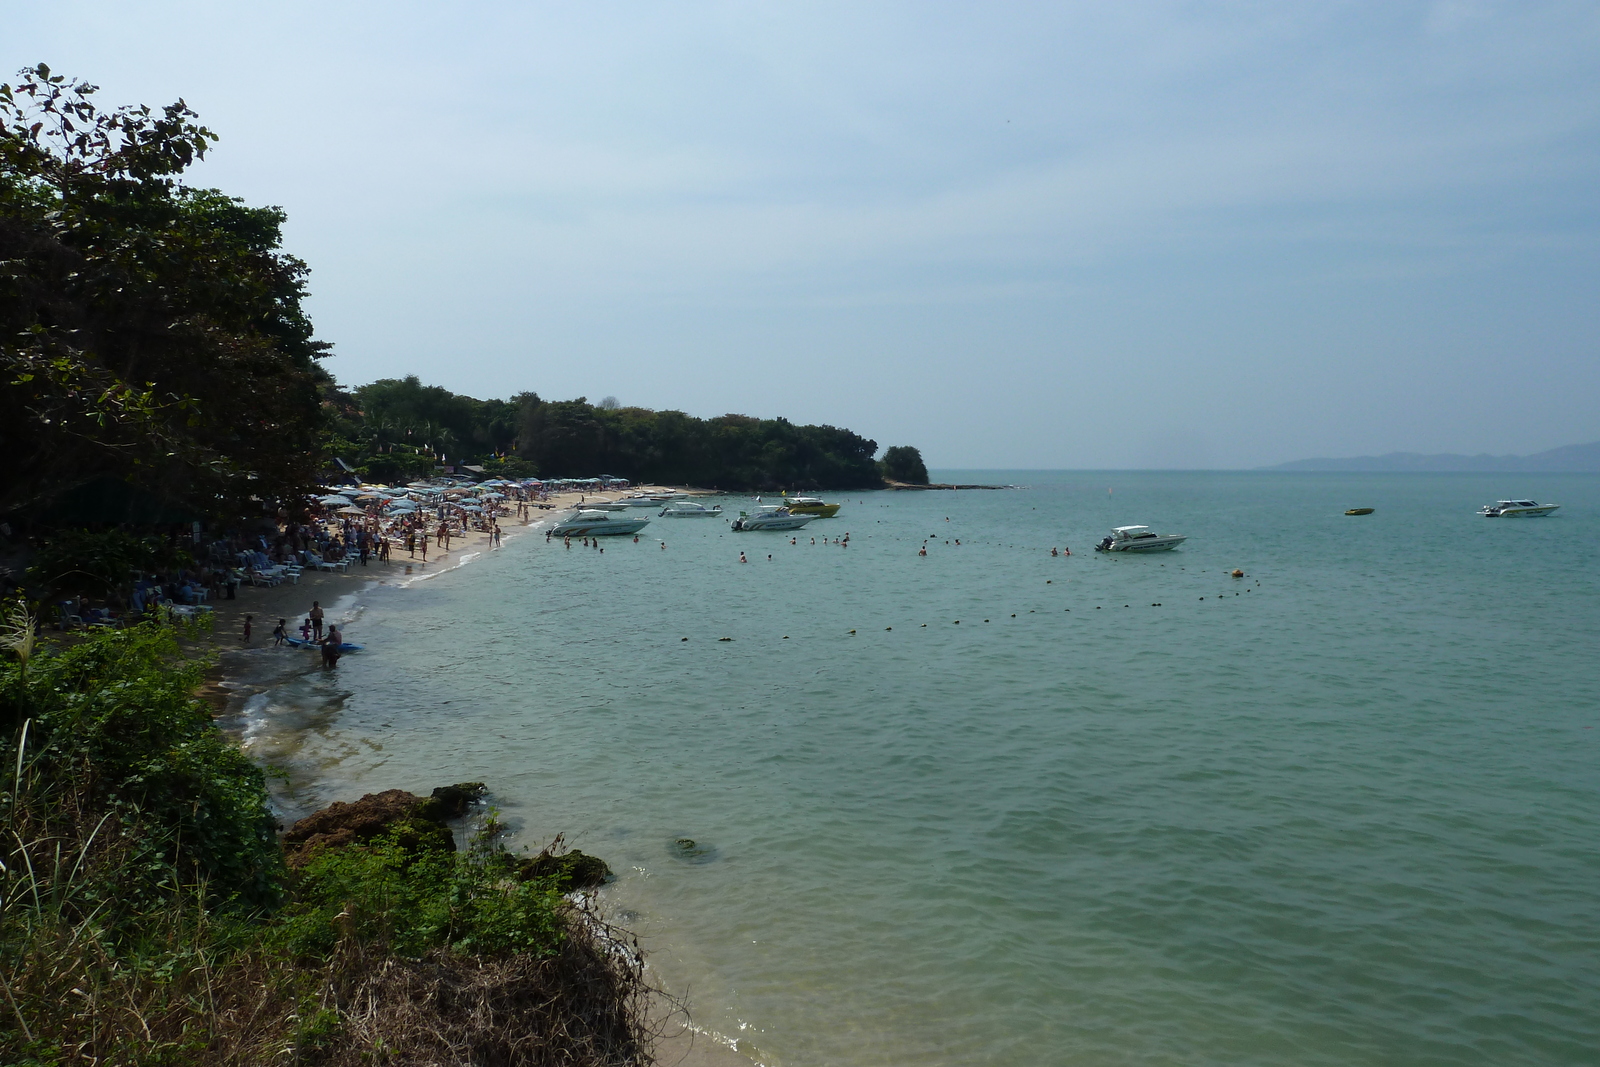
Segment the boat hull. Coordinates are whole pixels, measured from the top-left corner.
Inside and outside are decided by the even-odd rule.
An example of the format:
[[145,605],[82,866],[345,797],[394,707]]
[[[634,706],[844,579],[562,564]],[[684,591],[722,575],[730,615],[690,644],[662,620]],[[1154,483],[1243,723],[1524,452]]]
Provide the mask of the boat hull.
[[1481,512],[1486,517],[1543,517],[1558,509],[1561,505],[1545,505],[1531,508],[1486,509]]
[[832,504],[808,505],[790,505],[789,508],[792,514],[801,515],[809,515],[816,518],[830,518],[836,516],[842,505],[834,503]]
[[719,517],[722,513],[720,506],[710,509],[664,509],[659,513],[659,517],[666,518],[684,518]]
[[809,515],[792,515],[784,517],[771,519],[745,519],[734,523],[732,529],[738,532],[759,532],[763,531],[782,532],[800,529],[816,517]]
[[1109,546],[1104,550],[1115,552],[1133,552],[1138,553],[1164,551],[1171,550],[1187,539],[1183,535],[1173,537],[1163,537],[1118,543]]
[[1347,516],[1356,516],[1372,514],[1375,509],[1371,508],[1356,508],[1348,509],[1344,514]]
[[636,533],[649,524],[650,519],[615,519],[607,521],[583,520],[570,520],[556,525],[551,531],[552,536],[563,537],[600,536],[624,536]]

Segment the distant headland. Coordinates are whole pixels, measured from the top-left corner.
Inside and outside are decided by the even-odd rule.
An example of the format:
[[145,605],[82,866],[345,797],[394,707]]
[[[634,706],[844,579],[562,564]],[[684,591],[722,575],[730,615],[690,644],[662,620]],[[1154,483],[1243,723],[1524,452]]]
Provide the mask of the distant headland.
[[1298,471],[1400,472],[1409,471],[1468,472],[1567,472],[1600,473],[1600,442],[1565,446],[1526,456],[1480,454],[1476,455],[1395,452],[1382,455],[1345,458],[1312,458],[1259,468],[1263,470]]

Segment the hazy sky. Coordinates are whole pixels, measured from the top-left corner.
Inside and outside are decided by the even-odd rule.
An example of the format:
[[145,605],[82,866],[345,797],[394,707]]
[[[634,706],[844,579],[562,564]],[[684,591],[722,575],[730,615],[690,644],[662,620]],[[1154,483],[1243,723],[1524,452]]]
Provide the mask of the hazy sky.
[[223,139],[194,180],[288,211],[287,247],[313,267],[311,312],[344,384],[409,373],[472,395],[618,396],[625,404],[835,422],[887,444],[919,444],[932,467],[1230,467],[1390,450],[1526,452],[1600,437],[1600,4],[1589,2],[921,3],[74,3],[10,5],[0,37],[0,73],[40,61],[99,83],[105,103],[188,101]]

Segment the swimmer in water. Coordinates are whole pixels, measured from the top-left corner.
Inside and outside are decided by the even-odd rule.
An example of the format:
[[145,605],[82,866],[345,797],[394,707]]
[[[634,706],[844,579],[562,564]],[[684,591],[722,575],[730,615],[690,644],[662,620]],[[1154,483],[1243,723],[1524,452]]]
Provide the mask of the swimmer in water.
[[923,545],[919,550],[919,556],[923,557],[927,557],[926,545]]
[[744,552],[741,550],[740,555],[739,562],[744,563],[748,563]]

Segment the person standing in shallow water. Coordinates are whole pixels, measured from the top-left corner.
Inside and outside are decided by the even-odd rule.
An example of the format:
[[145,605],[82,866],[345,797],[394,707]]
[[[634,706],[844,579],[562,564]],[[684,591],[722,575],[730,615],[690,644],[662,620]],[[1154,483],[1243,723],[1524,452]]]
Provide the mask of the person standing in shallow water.
[[327,668],[336,667],[340,654],[340,647],[342,643],[342,635],[335,624],[329,626],[327,636],[322,643],[322,652],[323,666]]
[[320,641],[323,634],[323,628],[324,612],[318,601],[314,601],[308,615],[312,628],[314,639]]

